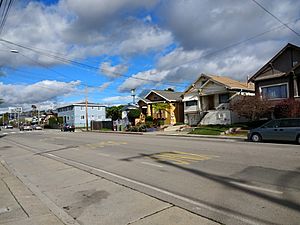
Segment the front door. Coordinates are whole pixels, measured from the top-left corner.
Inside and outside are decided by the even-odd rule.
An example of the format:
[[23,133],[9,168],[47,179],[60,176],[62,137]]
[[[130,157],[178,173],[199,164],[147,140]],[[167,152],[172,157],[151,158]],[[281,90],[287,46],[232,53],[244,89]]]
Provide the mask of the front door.
[[209,95],[208,98],[208,110],[214,110],[215,108],[214,99],[214,95]]

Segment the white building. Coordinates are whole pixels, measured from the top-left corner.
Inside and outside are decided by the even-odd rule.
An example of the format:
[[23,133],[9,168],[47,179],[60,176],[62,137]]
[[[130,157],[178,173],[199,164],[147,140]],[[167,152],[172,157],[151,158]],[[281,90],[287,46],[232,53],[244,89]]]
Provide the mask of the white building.
[[[63,118],[63,122],[71,125],[75,125],[75,127],[85,127],[86,125],[86,106],[85,102],[81,103],[78,103],[72,104],[57,108],[58,113],[58,117],[62,117]],[[88,124],[89,128],[90,126],[91,121],[110,121],[111,119],[106,118],[106,106],[94,103],[88,103]]]
[[243,121],[243,118],[240,118],[234,113],[229,109],[229,102],[236,97],[240,95],[254,95],[254,85],[240,82],[227,77],[211,75],[201,74],[199,78],[185,91],[183,95],[185,124],[193,125],[224,124],[231,124]]

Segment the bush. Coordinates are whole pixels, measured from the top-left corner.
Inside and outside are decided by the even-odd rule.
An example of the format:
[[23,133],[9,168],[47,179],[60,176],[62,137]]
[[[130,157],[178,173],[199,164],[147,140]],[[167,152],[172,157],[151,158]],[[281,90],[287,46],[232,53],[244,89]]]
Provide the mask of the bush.
[[282,100],[279,104],[277,104],[274,109],[274,114],[275,118],[293,118],[300,117],[300,101],[297,101],[293,99]]
[[153,122],[153,117],[151,116],[146,116],[145,121],[148,122]]
[[153,127],[153,122],[151,121],[146,121],[146,123],[145,124],[147,128],[149,128]]

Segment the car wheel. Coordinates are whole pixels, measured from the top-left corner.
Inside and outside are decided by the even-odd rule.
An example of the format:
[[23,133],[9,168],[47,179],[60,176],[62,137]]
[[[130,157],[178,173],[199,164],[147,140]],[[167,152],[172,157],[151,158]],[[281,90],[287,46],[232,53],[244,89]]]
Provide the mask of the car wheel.
[[256,142],[260,142],[262,139],[260,134],[256,133],[254,133],[253,135],[252,133],[251,140],[251,141]]

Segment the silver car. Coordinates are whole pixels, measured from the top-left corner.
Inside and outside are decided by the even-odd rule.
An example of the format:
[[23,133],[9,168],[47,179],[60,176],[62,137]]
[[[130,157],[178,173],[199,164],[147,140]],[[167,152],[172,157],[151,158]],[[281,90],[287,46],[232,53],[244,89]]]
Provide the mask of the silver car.
[[300,118],[286,118],[284,119],[278,119],[272,120],[268,122],[257,128],[250,130],[248,134],[248,140],[250,140],[254,142],[259,142],[264,140],[287,141],[296,141],[299,145],[300,143]]

